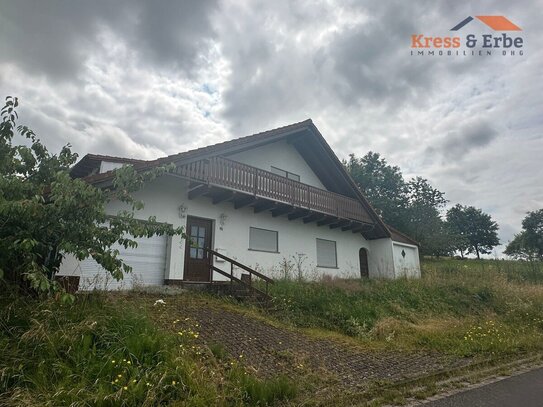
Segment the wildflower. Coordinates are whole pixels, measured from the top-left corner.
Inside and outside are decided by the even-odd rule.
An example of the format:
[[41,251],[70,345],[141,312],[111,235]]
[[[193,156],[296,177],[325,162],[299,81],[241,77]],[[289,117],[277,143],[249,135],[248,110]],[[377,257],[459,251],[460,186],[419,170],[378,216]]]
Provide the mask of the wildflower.
[[113,360],[110,362],[114,364],[115,362],[115,360]]
[[172,381],[172,385],[176,385],[176,381]]
[[127,364],[130,365],[131,363],[131,361],[127,361]]
[[123,387],[124,390],[128,390],[128,387],[126,386]]
[[121,378],[122,378],[122,374],[118,374],[118,377]]

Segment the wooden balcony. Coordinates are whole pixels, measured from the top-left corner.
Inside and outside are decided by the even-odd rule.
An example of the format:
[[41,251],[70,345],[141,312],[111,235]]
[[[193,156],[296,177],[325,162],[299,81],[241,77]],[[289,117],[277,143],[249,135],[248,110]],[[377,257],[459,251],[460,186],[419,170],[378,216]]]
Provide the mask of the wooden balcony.
[[292,180],[255,167],[221,157],[214,157],[179,166],[176,171],[177,175],[191,180],[197,191],[192,197],[204,194],[210,195],[211,187],[216,189],[214,202],[231,199],[235,192],[239,198],[238,202],[255,205],[255,211],[259,208],[274,210],[280,214],[291,214],[296,210],[300,217],[307,214],[310,219],[323,221],[323,217],[318,217],[318,213],[330,219],[328,223],[337,220],[338,227],[353,229],[359,224],[371,225],[375,223],[361,203],[355,199]]

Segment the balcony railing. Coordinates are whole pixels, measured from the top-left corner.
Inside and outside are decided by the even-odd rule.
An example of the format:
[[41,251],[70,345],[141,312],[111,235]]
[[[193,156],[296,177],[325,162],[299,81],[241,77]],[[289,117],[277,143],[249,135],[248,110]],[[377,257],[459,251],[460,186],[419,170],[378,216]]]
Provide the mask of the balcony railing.
[[264,198],[291,205],[298,208],[302,208],[341,218],[368,223],[373,223],[366,210],[359,201],[342,195],[318,188],[274,174],[265,170],[220,157],[214,157],[209,159],[201,160],[178,167],[177,173],[184,177],[207,184],[245,193],[258,197]]

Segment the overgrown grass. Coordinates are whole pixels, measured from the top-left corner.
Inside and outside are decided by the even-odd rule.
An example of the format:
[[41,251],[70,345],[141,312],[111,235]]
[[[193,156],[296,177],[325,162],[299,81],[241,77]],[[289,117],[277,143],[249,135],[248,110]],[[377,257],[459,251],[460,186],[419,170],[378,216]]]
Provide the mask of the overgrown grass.
[[40,301],[11,295],[0,299],[0,405],[29,406],[89,406],[145,406],[168,405],[198,406],[221,405],[267,405],[294,397],[297,390],[295,384],[281,377],[263,381],[251,375],[241,365],[228,360],[224,352],[216,357],[209,349],[195,345],[190,335],[180,335],[157,328],[146,314],[144,307],[136,308],[137,301],[110,300],[104,294],[80,295],[74,305],[63,306],[52,300]]
[[[300,399],[296,380],[281,377],[264,380],[256,377],[228,355],[222,344],[196,345],[196,328],[181,328],[166,309],[162,311],[137,295],[79,295],[74,305],[62,305],[53,300],[40,300],[3,294],[0,298],[0,405],[29,406],[148,406],[163,405],[208,406],[272,405]],[[369,347],[417,350],[434,350],[464,356],[514,355],[518,352],[543,351],[543,271],[540,264],[495,261],[451,260],[426,260],[423,264],[423,277],[418,280],[351,280],[327,279],[317,282],[278,281],[272,288],[275,305],[270,312],[272,318],[297,326],[346,334]],[[10,291],[5,287],[0,287],[2,294]],[[270,320],[270,314],[260,316]]]
[[538,271],[539,265],[518,262],[461,260],[440,259],[425,261],[423,265],[423,275],[422,279],[378,280],[353,280],[325,279],[318,282],[305,282],[279,281],[272,287],[275,305],[272,315],[280,320],[300,327],[326,329],[349,335],[374,346],[414,349],[431,349],[465,356],[495,354],[509,354],[543,349],[543,270]]
[[431,271],[443,273],[452,273],[456,274],[458,271],[477,272],[482,272],[485,277],[491,276],[496,272],[507,279],[508,281],[535,284],[543,284],[543,262],[533,262],[506,260],[482,260],[470,259],[462,260],[447,258],[427,258],[422,262],[423,271]]

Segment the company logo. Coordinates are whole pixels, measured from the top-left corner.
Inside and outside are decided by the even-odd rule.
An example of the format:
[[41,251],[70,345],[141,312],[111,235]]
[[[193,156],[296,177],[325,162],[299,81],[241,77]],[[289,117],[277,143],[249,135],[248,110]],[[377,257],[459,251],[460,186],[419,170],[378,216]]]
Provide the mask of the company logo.
[[[476,18],[495,31],[522,31],[522,29],[503,16],[476,16]],[[469,23],[475,19],[469,15],[468,17],[459,23],[450,30],[453,31],[458,31]]]
[[[413,34],[411,37],[411,55],[422,56],[420,55],[439,56],[465,56],[472,55],[487,56],[495,54],[518,56],[523,56],[524,39],[521,33],[516,35],[507,32],[522,32],[521,28],[506,17],[502,16],[469,16],[450,29],[455,34],[442,36],[430,36],[422,34]],[[474,20],[479,22],[484,30],[491,30],[494,32],[479,34],[470,33],[462,36],[455,33],[474,21]],[[472,25],[470,27],[478,28]],[[503,32],[498,34],[495,32]]]

